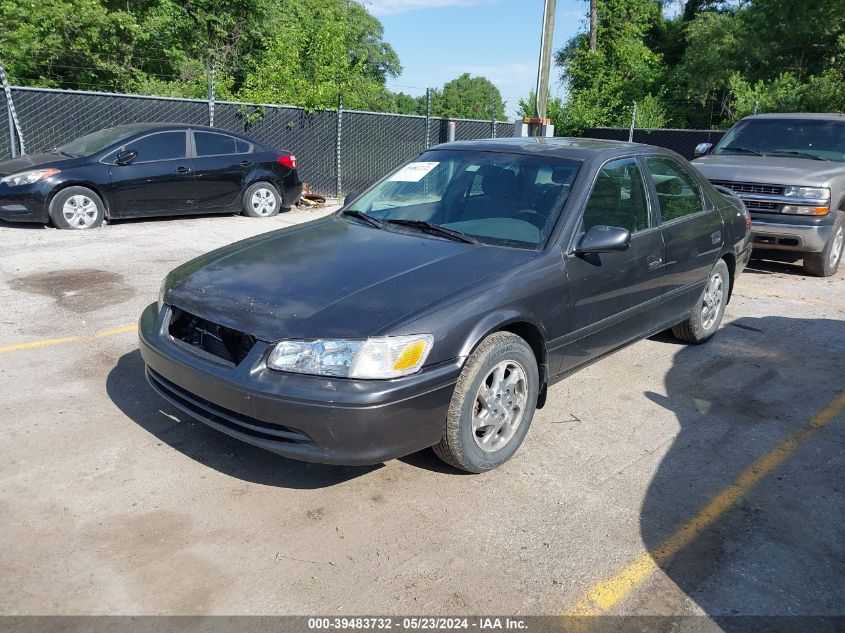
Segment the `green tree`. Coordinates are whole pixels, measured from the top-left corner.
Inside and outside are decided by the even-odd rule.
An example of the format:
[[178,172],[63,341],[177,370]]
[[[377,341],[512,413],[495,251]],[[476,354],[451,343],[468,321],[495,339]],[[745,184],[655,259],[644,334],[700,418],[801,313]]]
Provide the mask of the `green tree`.
[[392,100],[384,87],[385,77],[397,75],[401,70],[395,51],[381,40],[382,25],[358,4],[347,0],[276,0],[280,7],[272,36],[265,43],[266,49],[261,62],[247,77],[239,94],[240,98],[248,100],[299,105],[309,108],[334,108],[342,94],[345,108],[381,110],[391,106]]
[[656,0],[603,0],[597,5],[598,21],[597,44],[595,51],[590,50],[588,34],[578,34],[556,53],[556,63],[561,69],[561,79],[569,92],[564,107],[563,124],[558,132],[571,134],[578,133],[585,127],[627,125],[633,101],[651,95],[652,102],[660,94],[663,69],[662,56],[647,46],[646,36],[657,27],[662,19],[660,5]]
[[206,96],[206,64],[213,65],[218,98],[233,98],[241,93],[261,102],[283,100],[290,103],[315,107],[335,107],[339,91],[345,93],[349,107],[392,110],[395,98],[383,88],[386,78],[402,71],[395,50],[383,38],[383,26],[361,3],[351,0],[123,0],[0,0],[0,57],[14,82],[29,85],[199,97]]
[[431,97],[432,116],[445,117],[483,119],[494,117],[498,120],[504,120],[505,104],[498,89],[490,80],[484,77],[471,77],[469,73],[465,73],[446,83],[441,90],[433,90]]
[[136,69],[131,63],[133,56],[133,43],[139,35],[139,26],[133,15],[126,11],[110,11],[98,0],[0,0],[0,57],[13,81],[49,87],[84,88],[98,87],[104,84],[118,88],[131,86],[136,76]]

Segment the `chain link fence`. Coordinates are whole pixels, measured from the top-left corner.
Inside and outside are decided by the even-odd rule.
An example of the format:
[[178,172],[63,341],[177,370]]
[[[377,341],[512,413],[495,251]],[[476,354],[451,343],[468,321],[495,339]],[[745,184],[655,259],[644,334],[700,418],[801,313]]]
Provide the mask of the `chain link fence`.
[[[635,128],[633,136],[633,142],[654,145],[670,149],[689,159],[693,159],[695,146],[700,143],[706,142],[715,144],[724,136],[725,132],[720,130],[670,129],[649,129]],[[582,136],[591,138],[628,141],[630,129],[626,128],[590,128],[583,131]]]
[[[271,147],[292,151],[297,156],[301,178],[317,193],[333,195],[366,187],[402,163],[428,148],[448,140],[450,120],[445,118],[340,110],[307,111],[299,107],[215,101],[213,112],[213,127],[246,134]],[[27,151],[32,153],[49,149],[96,130],[116,125],[139,122],[171,122],[205,126],[211,123],[209,101],[202,100],[35,88],[11,87],[12,99],[20,122]],[[670,148],[688,158],[693,158],[695,145],[701,142],[717,143],[725,132],[715,130],[634,129],[634,141]],[[509,137],[513,135],[513,123],[487,120],[454,119],[455,140]],[[9,120],[5,93],[0,93],[0,161],[16,153],[15,138]],[[582,132],[585,137],[626,140],[630,131],[625,128],[591,128]]]
[[[432,146],[447,140],[449,119],[433,117],[337,110],[308,112],[299,107],[215,101],[213,111],[213,127],[243,133],[264,144],[293,152],[297,156],[300,176],[316,194],[332,195],[367,186],[403,162]],[[122,124],[141,122],[170,122],[197,125],[209,125],[211,112],[208,101],[202,100],[36,88],[12,87],[12,99],[20,121],[27,152],[32,153],[49,149],[96,130]],[[513,123],[460,119],[456,119],[455,140],[513,136]],[[5,96],[0,90],[0,161],[15,154],[9,129],[4,124],[8,111]]]

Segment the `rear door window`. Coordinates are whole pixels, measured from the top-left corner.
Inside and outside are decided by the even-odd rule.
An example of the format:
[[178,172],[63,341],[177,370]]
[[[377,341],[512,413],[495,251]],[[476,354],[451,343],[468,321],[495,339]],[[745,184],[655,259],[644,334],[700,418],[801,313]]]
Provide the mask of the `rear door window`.
[[697,182],[681,165],[671,158],[651,156],[645,158],[657,193],[661,214],[661,223],[665,223],[700,212],[702,208],[702,192]]
[[205,132],[198,132],[194,131],[194,137],[197,156],[208,156],[223,155],[239,153],[237,149],[237,139],[228,135]]

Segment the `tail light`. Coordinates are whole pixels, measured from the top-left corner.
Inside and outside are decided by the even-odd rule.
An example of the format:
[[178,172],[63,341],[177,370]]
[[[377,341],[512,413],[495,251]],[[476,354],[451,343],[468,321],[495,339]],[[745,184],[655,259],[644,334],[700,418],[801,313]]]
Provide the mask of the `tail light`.
[[281,155],[277,157],[276,162],[290,169],[296,169],[296,157],[292,155]]

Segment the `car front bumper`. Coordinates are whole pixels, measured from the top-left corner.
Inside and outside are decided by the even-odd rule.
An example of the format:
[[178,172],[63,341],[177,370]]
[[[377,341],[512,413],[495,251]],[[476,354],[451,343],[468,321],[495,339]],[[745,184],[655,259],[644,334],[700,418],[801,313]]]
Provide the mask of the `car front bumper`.
[[163,397],[176,407],[209,426],[243,441],[295,459],[334,464],[355,465],[374,464],[422,450],[438,442],[460,368],[458,360],[425,369],[417,374],[394,380],[357,380],[292,374],[268,369],[265,360],[273,344],[258,341],[242,362],[235,366],[213,360],[207,355],[173,339],[167,332],[171,310],[166,305],[161,311],[153,303],[143,313],[139,322],[139,343],[149,383]]
[[811,217],[794,216],[785,221],[785,216],[780,216],[776,219],[762,218],[752,215],[752,236],[754,248],[791,251],[810,252],[819,252],[823,250],[830,236],[832,229],[834,212],[827,216]]
[[0,183],[0,219],[11,222],[39,222],[44,223],[48,222],[47,203],[50,187],[46,182],[41,181],[28,185],[22,185],[13,187]]

